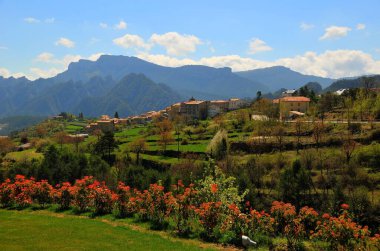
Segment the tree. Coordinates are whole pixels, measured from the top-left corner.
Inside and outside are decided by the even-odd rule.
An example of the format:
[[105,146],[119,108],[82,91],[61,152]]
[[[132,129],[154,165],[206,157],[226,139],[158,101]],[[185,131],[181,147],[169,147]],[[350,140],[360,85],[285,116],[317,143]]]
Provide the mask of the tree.
[[114,115],[115,116],[113,117],[118,119],[119,117],[119,115],[117,111],[116,111]]
[[65,131],[62,131],[55,133],[54,136],[55,141],[60,145],[60,149],[62,150],[63,144],[67,143],[68,133],[65,132]]
[[99,154],[104,158],[107,154],[108,158],[108,162],[111,163],[111,153],[113,150],[113,149],[117,147],[116,141],[115,141],[113,132],[109,131],[106,131],[100,138],[96,143],[94,149],[95,153]]
[[184,119],[180,116],[176,116],[173,121],[174,123],[175,135],[176,133],[177,139],[177,158],[179,161],[180,153],[180,137],[181,131],[184,125],[183,120]]
[[256,101],[259,101],[262,97],[262,92],[261,91],[257,91],[256,96]]
[[228,155],[228,135],[226,130],[222,129],[215,134],[215,135],[207,147],[207,153],[213,158],[220,160],[224,158]]
[[36,134],[39,138],[44,138],[42,137],[46,136],[47,132],[47,130],[44,125],[41,124],[41,125],[36,126],[35,130]]
[[172,133],[173,125],[168,119],[164,119],[164,120],[156,122],[155,125],[158,131],[160,139],[159,138],[159,143],[162,147],[164,152],[165,150],[166,152],[166,148],[169,143],[173,141],[173,137]]
[[301,138],[303,131],[303,124],[301,119],[299,118],[297,118],[294,124],[295,126],[295,130],[297,138],[297,154],[299,153],[299,149],[301,145]]
[[342,151],[346,159],[346,163],[349,164],[349,162],[356,147],[356,143],[353,139],[353,136],[351,132],[349,130],[347,133],[343,133],[342,138]]
[[130,143],[129,147],[130,151],[136,154],[136,164],[139,164],[139,159],[140,153],[141,153],[148,149],[148,144],[147,144],[145,139],[143,138],[139,138]]
[[319,149],[320,143],[321,143],[324,131],[324,127],[323,123],[319,122],[314,122],[313,132],[312,134],[314,141],[316,144],[317,150]]
[[3,155],[9,152],[14,148],[14,144],[12,140],[10,138],[6,137],[0,137],[0,155]]
[[272,132],[272,135],[276,137],[277,141],[277,142],[279,146],[280,151],[282,151],[283,141],[285,134],[285,130],[283,126],[284,125],[278,124],[280,125],[275,126]]

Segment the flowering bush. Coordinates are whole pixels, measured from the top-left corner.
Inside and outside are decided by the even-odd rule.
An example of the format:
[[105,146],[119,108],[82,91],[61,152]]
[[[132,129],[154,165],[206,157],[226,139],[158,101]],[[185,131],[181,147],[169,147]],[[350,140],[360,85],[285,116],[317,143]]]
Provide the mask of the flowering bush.
[[176,185],[173,186],[173,197],[168,198],[168,204],[169,208],[171,208],[170,212],[173,219],[175,223],[177,233],[180,235],[187,235],[190,231],[190,225],[191,217],[193,217],[195,208],[194,203],[197,192],[194,188],[194,184],[190,184],[188,188],[184,186],[181,180],[179,180]]
[[206,202],[201,204],[196,210],[196,212],[199,218],[199,220],[204,229],[203,233],[204,235],[207,239],[215,239],[217,236],[215,232],[214,231],[219,222],[221,218],[222,209],[221,211],[222,202],[218,201],[220,202]]
[[319,221],[317,224],[316,231],[313,237],[326,241],[330,243],[330,249],[337,250],[341,248],[345,250],[352,250],[356,247],[365,247],[368,241],[370,233],[367,226],[363,227],[352,221],[347,210],[350,208],[346,203],[341,205],[342,210],[341,214],[337,217],[333,217],[327,214],[323,214],[323,222]]
[[34,183],[31,188],[32,194],[31,194],[33,201],[36,201],[39,205],[43,207],[52,202],[53,192],[53,187],[49,184],[47,180],[42,180]]
[[[189,234],[192,230],[191,226],[200,226],[202,230],[201,235],[207,239],[227,243],[240,244],[242,234],[247,235],[254,239],[262,242],[278,235],[284,236],[287,240],[288,249],[298,249],[304,239],[310,238],[328,242],[332,250],[354,250],[371,249],[376,250],[380,248],[380,235],[376,234],[371,237],[368,227],[359,225],[352,220],[353,216],[349,212],[349,205],[342,203],[340,213],[334,217],[326,213],[321,215],[312,208],[302,207],[297,214],[295,207],[289,203],[273,201],[270,213],[256,211],[250,207],[250,203],[245,203],[243,213],[239,207],[240,195],[229,185],[218,180],[206,179],[198,186],[191,184],[186,188],[180,180],[173,186],[171,192],[165,192],[164,187],[158,184],[151,184],[148,190],[140,191],[119,183],[115,194],[102,182],[94,181],[92,177],[86,177],[76,181],[73,186],[67,182],[60,184],[55,189],[45,180],[37,182],[32,178],[28,179],[21,175],[16,175],[14,182],[8,179],[0,185],[0,202],[3,207],[15,206],[21,208],[27,207],[34,202],[44,206],[53,201],[59,205],[59,209],[68,209],[71,205],[79,212],[91,210],[96,214],[110,214],[115,204],[119,217],[137,215],[140,219],[152,221],[154,227],[162,227],[171,222],[179,235]],[[231,201],[227,205],[225,201]]]
[[10,179],[6,179],[5,182],[0,185],[0,203],[2,207],[8,207],[12,205],[13,201],[13,188],[14,186]]
[[72,188],[70,183],[69,182],[65,182],[60,185],[57,185],[56,188],[58,188],[54,190],[53,196],[54,200],[58,205],[60,210],[65,210],[69,208],[71,203],[72,198],[72,194],[71,192]]
[[79,212],[84,212],[89,210],[91,205],[92,196],[91,192],[92,192],[89,186],[93,183],[93,177],[91,176],[86,176],[82,179],[78,180],[77,179],[74,185],[70,190],[70,193],[72,197],[72,203],[75,209]]
[[136,206],[135,199],[132,192],[130,187],[121,182],[119,182],[116,193],[117,195],[116,205],[118,218],[119,217],[124,218],[128,216],[132,216],[135,212],[136,214]]
[[117,197],[105,184],[104,182],[101,183],[95,180],[93,183],[88,186],[88,189],[90,189],[90,194],[89,196],[93,205],[95,214],[107,214],[112,212],[114,201],[116,201]]
[[14,184],[13,185],[13,192],[12,196],[14,203],[17,207],[22,208],[26,207],[32,204],[32,196],[31,198],[34,179],[26,179],[25,176],[21,175],[16,175]]

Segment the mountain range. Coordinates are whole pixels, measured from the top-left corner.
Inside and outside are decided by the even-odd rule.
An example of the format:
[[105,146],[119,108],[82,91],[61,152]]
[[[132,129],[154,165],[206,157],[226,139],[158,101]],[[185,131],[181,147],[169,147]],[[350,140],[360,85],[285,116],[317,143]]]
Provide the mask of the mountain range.
[[135,57],[103,55],[96,61],[82,60],[70,64],[67,70],[51,78],[31,81],[25,78],[6,78],[0,77],[0,117],[20,115],[40,115],[47,116],[56,114],[64,111],[77,114],[82,111],[85,116],[98,116],[102,114],[112,114],[117,111],[122,116],[137,114],[152,110],[158,110],[173,103],[187,99],[193,96],[198,99],[211,99],[255,97],[257,92],[268,93],[282,88],[289,89],[296,89],[310,82],[315,82],[325,87],[331,85],[324,90],[332,90],[347,85],[357,85],[359,82],[354,79],[336,81],[332,79],[302,74],[281,66],[272,67],[241,72],[234,72],[229,68],[216,68],[199,65],[192,65],[177,67],[168,67],[155,64]]
[[263,84],[269,88],[271,92],[276,91],[282,88],[289,89],[296,89],[310,82],[316,82],[320,84],[324,88],[336,81],[335,79],[327,78],[320,77],[311,75],[305,75],[292,70],[286,67],[280,66],[273,66],[273,67],[237,72],[235,73],[238,75],[245,78],[258,81]]

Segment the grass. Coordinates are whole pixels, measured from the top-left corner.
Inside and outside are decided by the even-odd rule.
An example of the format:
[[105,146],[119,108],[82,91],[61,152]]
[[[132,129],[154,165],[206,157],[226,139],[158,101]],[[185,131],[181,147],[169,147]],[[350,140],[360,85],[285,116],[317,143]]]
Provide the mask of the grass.
[[39,159],[43,157],[43,155],[42,153],[38,153],[37,154],[36,149],[30,149],[23,151],[11,152],[6,154],[5,159],[13,160],[15,161],[19,161],[35,159]]
[[131,225],[122,221],[114,221],[104,218],[90,219],[83,217],[52,213],[45,210],[41,211],[16,211],[0,210],[0,250],[108,250],[210,250],[221,249],[217,246],[212,244],[207,244],[194,240],[185,240],[173,237],[162,232],[156,232],[148,230],[138,226]]

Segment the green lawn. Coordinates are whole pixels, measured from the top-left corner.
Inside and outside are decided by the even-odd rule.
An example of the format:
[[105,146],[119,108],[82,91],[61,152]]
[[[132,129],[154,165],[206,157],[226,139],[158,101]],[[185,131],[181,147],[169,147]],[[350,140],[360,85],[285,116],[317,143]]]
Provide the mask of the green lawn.
[[201,250],[214,250],[219,247],[211,244],[207,244],[194,240],[184,240],[172,237],[168,233],[151,231],[138,226],[129,224],[121,220],[115,221],[105,218],[90,219],[85,217],[81,217],[62,214],[58,214],[46,211],[32,211],[28,210],[20,211],[16,211],[0,210],[0,250],[5,250],[9,251],[14,250]]
[[11,152],[6,154],[5,159],[11,159],[9,160],[19,161],[35,159],[39,159],[43,157],[43,154],[41,153],[37,153],[35,149],[30,149],[23,151]]

